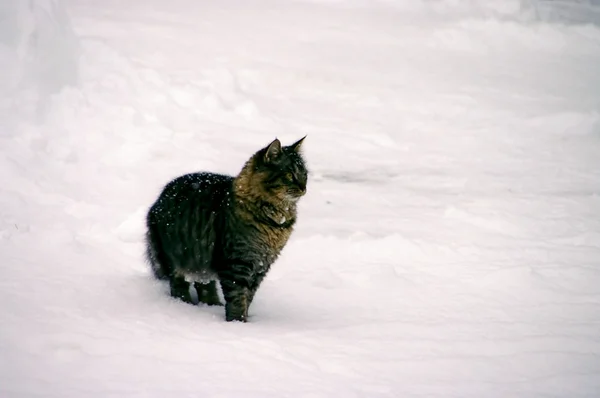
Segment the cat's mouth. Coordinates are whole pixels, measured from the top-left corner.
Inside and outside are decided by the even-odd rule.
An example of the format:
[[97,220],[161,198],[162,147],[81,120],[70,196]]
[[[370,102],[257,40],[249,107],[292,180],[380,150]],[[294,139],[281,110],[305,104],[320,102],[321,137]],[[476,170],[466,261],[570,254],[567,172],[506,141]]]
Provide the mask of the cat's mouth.
[[288,192],[287,197],[288,195],[288,200],[292,201],[294,202],[298,200],[303,196],[305,195],[306,191],[307,190],[295,190]]

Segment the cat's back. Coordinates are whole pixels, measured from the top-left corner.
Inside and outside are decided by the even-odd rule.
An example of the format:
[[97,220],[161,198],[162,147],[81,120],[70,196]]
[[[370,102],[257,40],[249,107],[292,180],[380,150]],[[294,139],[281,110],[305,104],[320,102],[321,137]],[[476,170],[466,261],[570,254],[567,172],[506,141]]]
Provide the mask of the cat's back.
[[200,172],[186,174],[176,178],[168,183],[164,188],[158,198],[149,211],[149,222],[160,223],[170,222],[183,216],[191,216],[191,213],[218,213],[224,206],[230,193],[233,179],[231,176],[206,172]]
[[233,178],[230,176],[220,174],[204,172],[186,174],[176,178],[167,184],[160,195],[159,200],[176,204],[179,203],[201,202],[207,205],[210,203],[217,204],[229,194]]

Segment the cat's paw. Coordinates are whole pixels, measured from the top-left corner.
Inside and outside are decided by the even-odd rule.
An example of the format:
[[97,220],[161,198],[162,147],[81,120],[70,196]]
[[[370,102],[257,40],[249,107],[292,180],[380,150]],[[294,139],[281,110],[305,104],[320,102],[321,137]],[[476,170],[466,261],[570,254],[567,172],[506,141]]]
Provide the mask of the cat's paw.
[[245,316],[241,315],[236,315],[238,316],[232,315],[227,315],[226,313],[226,320],[227,322],[231,322],[236,321],[245,323],[247,322],[247,318]]
[[[247,305],[232,305],[231,303],[227,303],[225,307],[226,311],[226,321],[229,322],[234,321],[247,322],[248,314],[248,310]],[[246,304],[246,300],[239,300],[242,302],[239,304]]]

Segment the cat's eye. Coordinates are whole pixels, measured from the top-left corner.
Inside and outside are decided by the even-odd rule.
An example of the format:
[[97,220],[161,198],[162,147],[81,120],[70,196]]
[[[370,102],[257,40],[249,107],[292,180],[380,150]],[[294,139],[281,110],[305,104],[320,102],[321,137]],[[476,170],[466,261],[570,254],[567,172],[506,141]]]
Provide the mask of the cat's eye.
[[288,181],[293,181],[293,174],[291,173],[287,173],[286,172],[285,177]]

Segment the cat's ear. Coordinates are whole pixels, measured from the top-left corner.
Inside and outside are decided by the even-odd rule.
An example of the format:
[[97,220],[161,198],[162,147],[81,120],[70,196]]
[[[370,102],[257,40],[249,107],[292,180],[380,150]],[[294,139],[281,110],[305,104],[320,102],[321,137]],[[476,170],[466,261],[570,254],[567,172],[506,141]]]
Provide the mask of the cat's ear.
[[289,146],[292,149],[296,152],[300,152],[301,148],[303,142],[306,137],[305,135],[304,137],[299,140],[293,144]]
[[266,163],[268,163],[272,162],[278,158],[282,152],[282,149],[280,141],[276,138],[267,148],[265,152],[264,159]]

